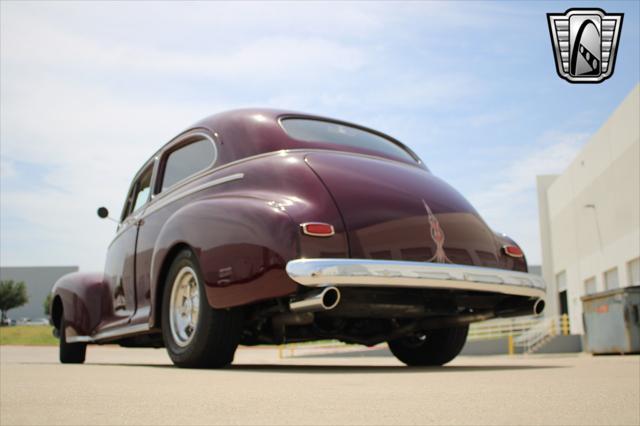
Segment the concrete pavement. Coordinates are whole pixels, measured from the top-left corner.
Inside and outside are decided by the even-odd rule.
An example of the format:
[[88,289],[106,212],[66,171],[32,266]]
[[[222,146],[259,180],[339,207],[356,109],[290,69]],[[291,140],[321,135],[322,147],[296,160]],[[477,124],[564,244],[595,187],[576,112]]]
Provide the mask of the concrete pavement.
[[224,370],[187,370],[174,368],[163,350],[89,346],[86,365],[62,365],[57,363],[57,347],[4,347],[0,348],[0,424],[4,426],[20,424],[183,424],[457,424],[640,425],[640,356],[593,357],[588,355],[460,357],[444,368],[406,368],[390,357],[314,357],[310,350],[301,357],[279,359],[277,349],[239,349],[234,366]]

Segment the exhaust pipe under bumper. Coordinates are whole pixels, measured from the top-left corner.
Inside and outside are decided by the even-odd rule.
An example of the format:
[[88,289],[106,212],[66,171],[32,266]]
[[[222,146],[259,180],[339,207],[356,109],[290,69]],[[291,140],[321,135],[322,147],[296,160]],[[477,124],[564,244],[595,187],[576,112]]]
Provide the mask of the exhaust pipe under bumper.
[[305,294],[302,299],[293,301],[290,304],[290,311],[298,313],[309,312],[315,312],[334,309],[339,304],[340,300],[340,292],[337,287],[330,286],[332,287],[327,287],[314,291]]
[[539,315],[543,312],[545,307],[545,303],[544,299],[540,299],[542,298],[536,300],[533,306],[533,311],[534,315]]

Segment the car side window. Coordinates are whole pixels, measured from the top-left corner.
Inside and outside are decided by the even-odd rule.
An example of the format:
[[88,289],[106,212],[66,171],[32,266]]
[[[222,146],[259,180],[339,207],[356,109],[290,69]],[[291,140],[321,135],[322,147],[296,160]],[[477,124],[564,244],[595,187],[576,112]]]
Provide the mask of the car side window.
[[151,183],[151,179],[152,169],[150,167],[148,171],[143,174],[138,182],[134,199],[133,207],[131,212],[134,212],[141,208],[149,199]]
[[135,182],[127,199],[125,208],[123,214],[123,220],[132,213],[138,210],[148,202],[150,197],[151,181],[153,169],[152,164],[141,174]]
[[164,163],[164,169],[161,190],[162,191],[195,174],[211,166],[216,161],[216,149],[213,141],[207,138],[199,138],[169,153]]

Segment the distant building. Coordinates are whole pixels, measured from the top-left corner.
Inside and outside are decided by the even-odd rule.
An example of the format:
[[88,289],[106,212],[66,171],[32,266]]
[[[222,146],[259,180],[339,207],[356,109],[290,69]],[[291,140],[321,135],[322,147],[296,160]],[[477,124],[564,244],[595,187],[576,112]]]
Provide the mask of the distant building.
[[640,285],[640,123],[640,85],[636,85],[634,89],[591,139],[565,171],[561,175],[539,176],[537,180],[541,234],[543,274],[548,286],[547,313],[551,315],[565,313],[569,315],[572,333],[583,334],[581,296],[610,289],[632,285]]
[[45,318],[43,304],[52,287],[59,278],[66,274],[79,271],[77,266],[54,266],[50,267],[0,267],[0,280],[12,280],[16,282],[24,281],[30,301],[26,305],[8,311],[8,317],[15,320],[19,320],[23,318],[28,318],[32,319]]

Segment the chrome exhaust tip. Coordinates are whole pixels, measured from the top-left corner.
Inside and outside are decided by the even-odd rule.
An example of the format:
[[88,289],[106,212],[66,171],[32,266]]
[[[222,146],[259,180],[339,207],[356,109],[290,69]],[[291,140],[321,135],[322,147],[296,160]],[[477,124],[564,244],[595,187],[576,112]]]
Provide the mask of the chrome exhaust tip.
[[544,299],[537,299],[533,306],[533,311],[534,315],[539,315],[543,312],[545,307],[545,303]]
[[300,313],[305,312],[314,312],[333,309],[339,304],[341,296],[338,288],[332,286],[323,288],[322,289],[305,294],[303,299],[290,302],[290,312],[296,312]]

